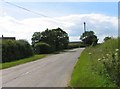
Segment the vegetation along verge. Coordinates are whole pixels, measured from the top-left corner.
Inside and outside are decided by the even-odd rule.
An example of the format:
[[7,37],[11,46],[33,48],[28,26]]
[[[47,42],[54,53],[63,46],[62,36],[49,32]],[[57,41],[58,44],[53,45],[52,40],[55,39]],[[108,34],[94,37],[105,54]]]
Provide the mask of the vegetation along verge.
[[2,43],[2,62],[1,60],[2,63],[14,61],[21,59],[30,57],[34,55],[32,48],[29,43],[25,40],[3,40]]
[[99,45],[95,46],[87,47],[82,53],[75,67],[74,68],[71,78],[70,85],[72,87],[118,87],[119,89],[120,85],[120,58],[119,60],[118,55],[120,52],[118,46],[118,39],[110,39]]
[[18,60],[10,62],[0,63],[0,69],[3,69],[11,67],[22,64],[33,61],[40,59],[46,56],[44,55],[46,54],[41,54],[39,55],[35,55],[31,57]]

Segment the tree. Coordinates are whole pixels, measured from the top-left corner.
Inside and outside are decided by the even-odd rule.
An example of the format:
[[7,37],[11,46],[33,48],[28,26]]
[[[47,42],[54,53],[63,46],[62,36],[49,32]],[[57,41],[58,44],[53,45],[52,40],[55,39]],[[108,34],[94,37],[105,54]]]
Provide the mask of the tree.
[[52,47],[53,50],[58,50],[62,49],[67,48],[69,42],[69,38],[67,33],[60,28],[56,28],[58,29],[54,29],[50,30],[46,29],[46,30],[40,33],[41,32],[37,33],[34,33],[32,37],[32,41],[33,45],[36,43],[40,42],[44,42],[48,44]]
[[96,45],[98,41],[97,37],[93,31],[85,31],[81,36],[80,38],[85,45]]
[[54,50],[58,50],[62,49],[67,48],[67,47],[69,40],[68,34],[60,28],[58,28],[56,29],[48,30],[48,29],[41,33],[42,37],[41,36],[41,41],[45,42],[49,44],[54,48],[56,49]]
[[34,44],[40,42],[41,38],[41,33],[39,32],[35,32],[32,36],[32,40],[31,38],[32,42],[32,46],[36,45]]
[[106,41],[112,39],[112,37],[105,37],[104,40],[105,43]]

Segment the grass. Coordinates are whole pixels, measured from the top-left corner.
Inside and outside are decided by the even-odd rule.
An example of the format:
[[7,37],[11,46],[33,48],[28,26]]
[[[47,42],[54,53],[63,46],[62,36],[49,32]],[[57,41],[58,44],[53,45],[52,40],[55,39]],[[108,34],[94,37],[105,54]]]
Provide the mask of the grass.
[[117,87],[117,86],[111,79],[106,76],[107,75],[103,73],[100,71],[104,70],[104,68],[102,64],[98,59],[104,56],[105,54],[110,53],[114,51],[115,51],[116,48],[118,48],[118,41],[116,39],[112,39],[112,40],[106,42],[100,45],[93,47],[89,47],[84,50],[81,55],[75,67],[74,68],[71,78],[70,84],[68,84],[72,87]]
[[31,57],[18,60],[12,62],[0,63],[0,69],[3,69],[11,67],[22,64],[33,61],[40,59],[46,56],[41,54],[39,55],[35,55]]

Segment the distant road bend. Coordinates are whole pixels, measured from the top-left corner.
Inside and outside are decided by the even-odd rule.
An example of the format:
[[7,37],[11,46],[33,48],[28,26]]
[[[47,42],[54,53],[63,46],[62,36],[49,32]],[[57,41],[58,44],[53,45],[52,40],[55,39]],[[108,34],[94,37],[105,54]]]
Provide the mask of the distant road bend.
[[77,61],[77,60],[80,55],[80,53],[85,49],[83,48],[76,48],[78,49],[66,50],[66,52],[62,52],[59,54],[52,55],[48,56],[45,58],[32,62],[31,62],[24,64],[20,65],[10,68],[2,70],[1,69],[0,71],[2,71],[2,87],[66,87],[68,82],[69,82],[74,66]]

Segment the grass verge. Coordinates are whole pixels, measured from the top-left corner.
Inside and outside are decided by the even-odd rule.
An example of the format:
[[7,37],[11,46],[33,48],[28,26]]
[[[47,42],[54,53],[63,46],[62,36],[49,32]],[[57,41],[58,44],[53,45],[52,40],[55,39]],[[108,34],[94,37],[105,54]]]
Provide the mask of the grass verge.
[[100,58],[104,55],[110,52],[112,52],[118,47],[117,45],[117,41],[113,39],[113,40],[103,44],[99,45],[95,47],[89,47],[84,50],[81,55],[75,67],[74,68],[71,78],[70,84],[68,84],[72,87],[117,87],[117,86],[109,77],[108,78],[104,72],[101,72],[105,69],[104,68],[103,64],[99,61],[97,60]]
[[42,55],[35,55],[31,57],[18,60],[12,62],[0,63],[0,69],[3,69],[11,67],[22,64],[33,61],[40,59],[46,56],[44,55],[40,54]]

